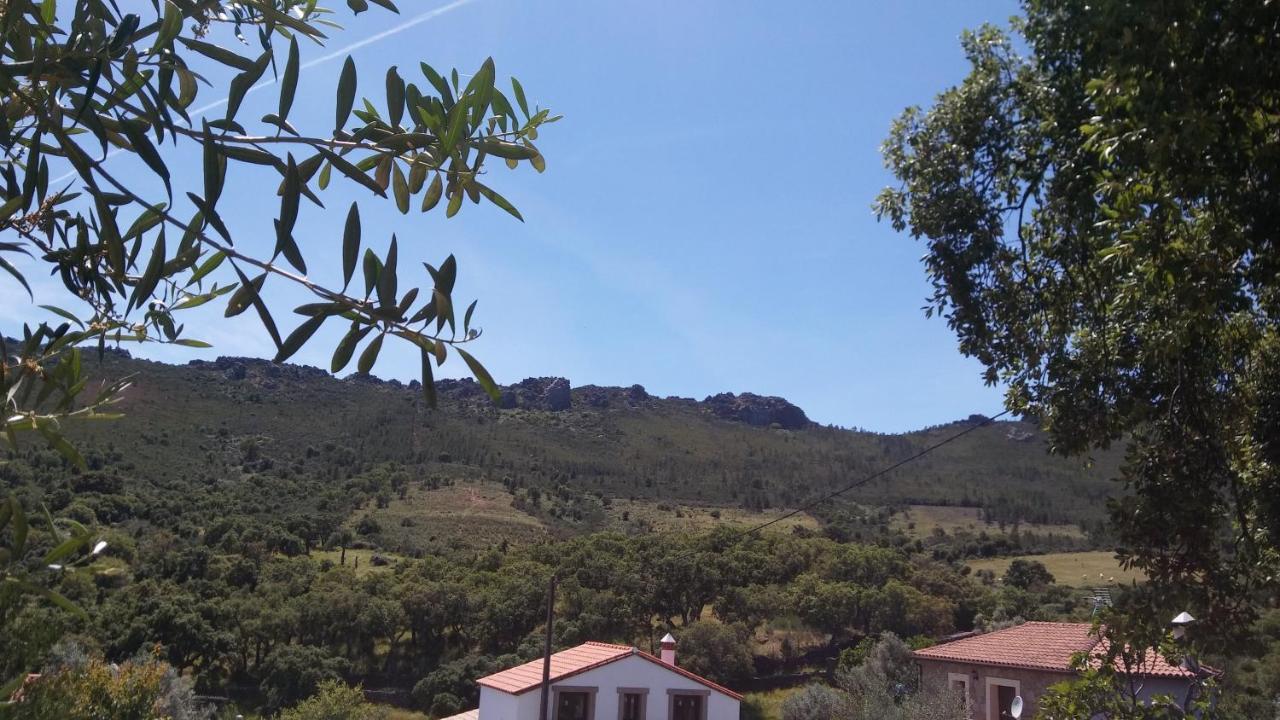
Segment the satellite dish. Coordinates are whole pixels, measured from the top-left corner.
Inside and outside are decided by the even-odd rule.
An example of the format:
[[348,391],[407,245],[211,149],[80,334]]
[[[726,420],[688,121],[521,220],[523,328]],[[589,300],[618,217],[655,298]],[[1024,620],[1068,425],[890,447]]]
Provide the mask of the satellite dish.
[[1018,720],[1021,716],[1023,711],[1024,705],[1023,699],[1019,696],[1015,696],[1012,701],[1010,707],[1010,714],[1014,720]]

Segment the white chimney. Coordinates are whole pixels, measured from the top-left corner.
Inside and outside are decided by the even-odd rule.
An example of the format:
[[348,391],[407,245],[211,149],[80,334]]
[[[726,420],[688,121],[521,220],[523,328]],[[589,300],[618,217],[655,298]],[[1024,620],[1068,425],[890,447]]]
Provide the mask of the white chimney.
[[673,666],[676,665],[676,640],[669,632],[660,640],[660,649],[661,647],[660,659],[665,663]]

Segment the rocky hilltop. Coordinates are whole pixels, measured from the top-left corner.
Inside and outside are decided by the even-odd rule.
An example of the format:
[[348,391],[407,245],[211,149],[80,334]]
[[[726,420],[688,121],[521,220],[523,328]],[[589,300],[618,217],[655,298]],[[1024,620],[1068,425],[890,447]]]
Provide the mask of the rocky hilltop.
[[732,393],[722,393],[705,398],[703,402],[715,416],[723,419],[736,421],[759,427],[770,427],[775,425],[790,430],[802,429],[812,424],[802,409],[782,398],[773,396],[761,396],[751,393],[744,393],[736,395]]
[[[575,388],[564,377],[531,377],[514,384],[502,386],[498,409],[561,412],[575,409],[590,410],[640,408],[657,400],[638,384],[627,387],[587,385]],[[727,392],[709,396],[701,402],[685,398],[667,398],[666,401],[696,407],[719,419],[753,426],[800,430],[814,425],[803,410],[783,398],[746,393],[736,394]],[[218,372],[227,380],[250,383],[268,390],[276,389],[282,381],[302,382],[331,377],[325,370],[310,366],[274,363],[258,358],[221,356],[212,361],[193,360],[188,363],[190,367]],[[437,392],[441,402],[473,407],[491,407],[488,396],[474,379],[466,378],[461,380],[445,379],[437,381]],[[407,387],[397,380],[384,380],[365,373],[352,373],[342,378],[341,382],[380,385],[396,388]],[[410,390],[419,390],[420,384],[415,380],[406,385]]]

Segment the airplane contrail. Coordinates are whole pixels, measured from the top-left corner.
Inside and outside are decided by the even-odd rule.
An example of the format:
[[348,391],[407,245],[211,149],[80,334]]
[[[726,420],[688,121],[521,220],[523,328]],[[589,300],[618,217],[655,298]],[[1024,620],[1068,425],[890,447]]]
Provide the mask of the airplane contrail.
[[[354,51],[396,35],[475,1],[476,0],[455,0],[447,4],[420,14],[399,25],[354,42],[344,47],[301,64],[299,69],[307,69],[344,56]],[[212,109],[226,104],[228,99],[224,98],[191,111],[195,114],[202,114]],[[274,85],[278,81],[276,77],[271,77],[251,87],[246,94]]]
[[[441,16],[463,6],[470,4],[476,0],[454,0],[449,3],[413,17],[401,24],[349,44],[341,48],[301,64],[299,69],[307,69],[344,56],[350,53],[383,40]],[[223,98],[191,111],[191,115],[201,115],[228,102],[228,98]],[[246,93],[247,94],[278,83],[277,77],[271,77],[251,87]],[[77,174],[72,170],[52,181],[55,184],[70,178]],[[104,160],[122,152],[123,148],[115,148],[105,156]]]

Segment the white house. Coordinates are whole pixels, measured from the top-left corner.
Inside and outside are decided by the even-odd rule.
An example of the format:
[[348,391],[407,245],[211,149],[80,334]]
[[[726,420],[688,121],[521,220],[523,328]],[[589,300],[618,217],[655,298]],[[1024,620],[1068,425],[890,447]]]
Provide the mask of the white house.
[[[739,720],[741,695],[677,666],[674,639],[668,634],[662,641],[662,658],[657,657],[631,646],[589,642],[551,656],[547,720]],[[544,660],[539,659],[479,679],[480,707],[446,720],[539,720],[539,702]]]

